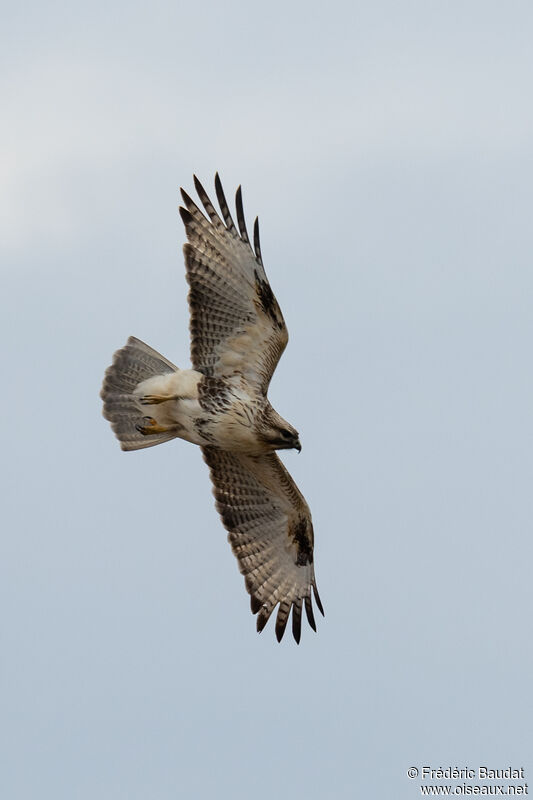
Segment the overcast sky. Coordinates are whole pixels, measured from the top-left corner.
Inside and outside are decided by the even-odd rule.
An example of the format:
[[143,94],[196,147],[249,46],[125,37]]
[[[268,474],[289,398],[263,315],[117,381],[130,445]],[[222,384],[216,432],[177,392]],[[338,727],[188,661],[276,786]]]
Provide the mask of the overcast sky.
[[[1,736],[0,795],[7,800],[171,800],[178,798],[417,798],[422,782],[406,775],[409,767],[523,767],[532,792],[532,562],[533,394],[532,359],[533,10],[530,2],[274,2],[30,3],[4,4],[1,29],[0,228],[4,370],[2,451],[3,529],[0,541]],[[282,456],[314,513],[316,577],[326,613],[315,634],[305,626],[299,648],[289,636],[278,646],[271,623],[258,637],[244,585],[214,506],[206,467],[197,448],[179,440],[138,453],[122,453],[101,411],[100,384],[113,353],[133,333],[182,366],[189,366],[188,317],[178,202],[179,185],[192,192],[195,172],[212,194],[214,172],[219,169],[228,198],[241,182],[248,224],[260,215],[264,264],[290,330],[290,342],[271,385],[271,402],[299,430],[304,450]]]

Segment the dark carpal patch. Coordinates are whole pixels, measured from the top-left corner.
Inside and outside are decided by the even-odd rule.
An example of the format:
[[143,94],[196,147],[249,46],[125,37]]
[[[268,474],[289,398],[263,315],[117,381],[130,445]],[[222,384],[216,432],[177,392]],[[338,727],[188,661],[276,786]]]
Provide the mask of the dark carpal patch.
[[[290,529],[289,534],[297,547],[297,557],[295,562],[297,566],[305,566],[313,563],[313,544],[311,523],[305,518],[300,518]],[[311,529],[309,532],[308,525]]]
[[257,270],[254,270],[254,272],[256,283],[256,291],[262,310],[272,319],[280,330],[283,326],[283,321],[280,310],[269,283],[259,277]]

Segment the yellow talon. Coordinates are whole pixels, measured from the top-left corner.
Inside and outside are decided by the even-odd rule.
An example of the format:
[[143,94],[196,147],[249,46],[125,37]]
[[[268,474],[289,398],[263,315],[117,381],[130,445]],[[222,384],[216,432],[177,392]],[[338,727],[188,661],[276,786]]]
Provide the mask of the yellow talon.
[[138,424],[135,426],[137,431],[144,435],[158,434],[172,432],[180,428],[178,425],[168,426],[162,426],[153,418],[146,415],[143,419],[144,424]]
[[181,398],[177,395],[169,395],[165,396],[153,395],[145,395],[140,398],[140,403],[144,405],[148,405],[159,404],[172,400],[178,400]]

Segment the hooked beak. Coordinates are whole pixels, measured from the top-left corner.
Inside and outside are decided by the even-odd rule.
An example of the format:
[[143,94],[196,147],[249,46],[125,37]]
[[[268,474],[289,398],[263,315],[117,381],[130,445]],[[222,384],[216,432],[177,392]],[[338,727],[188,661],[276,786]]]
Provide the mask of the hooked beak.
[[294,449],[295,449],[300,453],[302,449],[301,444],[299,438],[295,441],[294,445]]

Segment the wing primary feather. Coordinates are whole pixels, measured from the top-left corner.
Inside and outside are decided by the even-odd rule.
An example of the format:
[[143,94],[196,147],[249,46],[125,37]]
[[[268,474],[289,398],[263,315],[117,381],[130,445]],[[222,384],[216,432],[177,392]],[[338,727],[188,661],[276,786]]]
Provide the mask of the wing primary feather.
[[186,207],[189,212],[197,211],[204,220],[205,216],[192,199],[182,187],[180,190],[184,202]]
[[250,598],[250,602],[251,608],[252,613],[255,614],[260,610],[263,604],[261,600],[254,595],[252,594]]
[[217,197],[223,217],[229,231],[236,231],[233,220],[230,213],[224,193],[218,171],[215,175],[215,186]]
[[316,625],[313,612],[312,605],[311,597],[306,595],[305,600],[305,606],[307,618],[310,626],[316,633]]
[[293,604],[292,609],[292,630],[293,636],[297,644],[301,643],[300,642],[301,634],[301,622],[302,602],[302,598],[298,598]]
[[249,240],[247,232],[243,208],[242,193],[240,184],[237,190],[235,199],[236,207],[237,218],[240,234],[243,241],[249,244]]
[[193,218],[191,213],[188,209],[181,206],[179,208],[179,212],[184,224],[187,225],[191,224]]
[[323,608],[318,592],[317,588],[315,583],[313,582],[312,586],[313,590],[314,598],[318,608],[323,616],[325,616]]
[[275,630],[278,642],[281,642],[285,631],[291,607],[291,602],[285,600],[280,603],[278,612],[277,614]]
[[256,625],[258,633],[262,632],[272,613],[274,607],[270,607],[263,605],[261,610],[257,617],[257,621]]
[[199,197],[209,217],[213,223],[217,223],[223,224],[208,196],[203,186],[195,174],[193,176],[194,184]]
[[254,248],[256,257],[260,264],[263,265],[260,245],[259,230],[259,226],[258,217],[256,217],[254,223]]

